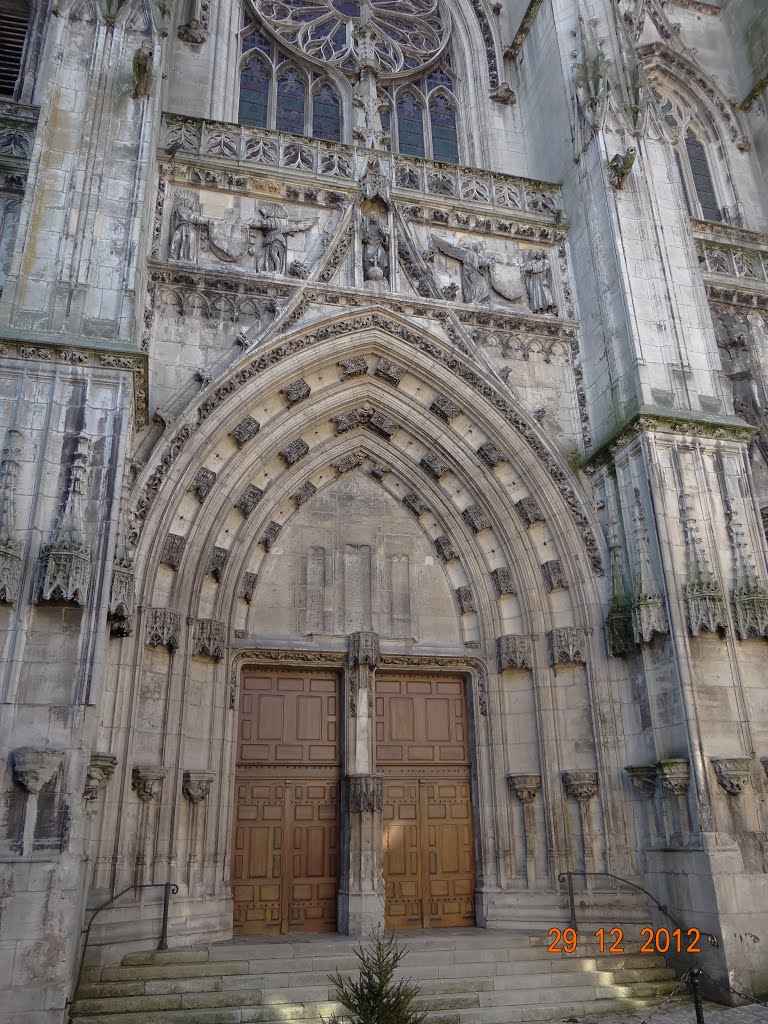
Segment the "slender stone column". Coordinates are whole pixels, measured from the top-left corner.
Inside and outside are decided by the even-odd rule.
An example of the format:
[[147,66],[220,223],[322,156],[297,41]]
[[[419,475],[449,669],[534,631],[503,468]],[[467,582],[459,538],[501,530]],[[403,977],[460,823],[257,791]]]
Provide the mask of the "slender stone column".
[[528,775],[508,775],[508,783],[523,807],[526,856],[526,879],[529,890],[535,888],[536,880],[536,821],[534,807],[535,798],[541,788],[541,775],[526,774]]
[[28,855],[33,852],[35,831],[37,822],[37,806],[38,796],[43,787],[49,782],[60,768],[65,755],[63,751],[44,750],[28,747],[20,747],[12,751],[11,761],[14,778],[17,784],[23,788],[27,794],[24,818],[23,834],[20,844],[21,855]]
[[587,889],[590,884],[590,875],[596,872],[597,868],[596,860],[593,848],[593,833],[590,816],[590,802],[597,792],[598,786],[598,779],[597,772],[589,770],[572,770],[563,772],[563,782],[567,795],[576,800],[578,804],[581,829],[584,870],[587,874]]
[[349,935],[365,935],[384,922],[383,848],[383,778],[374,773],[375,763],[373,736],[373,706],[376,668],[379,661],[378,635],[368,632],[350,633],[348,658],[344,673],[343,701],[344,717],[344,753],[341,808],[341,883],[338,900],[338,930]]

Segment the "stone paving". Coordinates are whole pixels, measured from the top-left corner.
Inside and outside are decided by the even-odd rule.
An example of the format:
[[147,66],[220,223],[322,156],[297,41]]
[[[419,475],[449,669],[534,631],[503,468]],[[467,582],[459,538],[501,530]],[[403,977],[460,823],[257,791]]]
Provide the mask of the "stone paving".
[[[677,1004],[666,1007],[662,1006],[635,1012],[612,1013],[604,1015],[590,1015],[582,1017],[566,1017],[555,1024],[572,1024],[576,1021],[580,1024],[696,1024],[695,1010],[691,1003]],[[738,1007],[728,1007],[707,1002],[704,1006],[704,1024],[768,1024],[768,1005],[753,1005]]]

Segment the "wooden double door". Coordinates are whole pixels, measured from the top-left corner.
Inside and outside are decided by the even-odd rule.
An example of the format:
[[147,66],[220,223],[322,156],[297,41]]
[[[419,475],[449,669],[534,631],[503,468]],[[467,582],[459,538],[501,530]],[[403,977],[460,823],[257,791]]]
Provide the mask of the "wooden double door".
[[384,847],[385,917],[387,927],[400,928],[474,926],[475,867],[468,731],[463,680],[427,675],[387,676],[376,674],[376,734],[377,768],[384,776]]
[[235,931],[241,934],[335,931],[339,877],[339,795],[340,761],[337,682],[335,673],[259,672],[245,670],[242,679],[237,745],[232,869]]
[[[240,934],[335,931],[340,868],[340,733],[338,683],[335,673],[265,671],[243,670],[237,740],[232,868],[235,931]],[[376,674],[375,742],[377,770],[384,775],[383,840],[386,926],[400,928],[444,927],[474,924],[475,871],[467,716],[463,681],[457,677]]]

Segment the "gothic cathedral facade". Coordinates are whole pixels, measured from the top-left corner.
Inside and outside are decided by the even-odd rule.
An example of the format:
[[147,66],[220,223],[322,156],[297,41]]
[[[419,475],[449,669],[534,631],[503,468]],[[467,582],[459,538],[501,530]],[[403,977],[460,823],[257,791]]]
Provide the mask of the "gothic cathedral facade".
[[723,982],[758,993],[768,986],[768,31],[759,0],[0,0],[0,674],[0,998],[14,1024],[61,1024],[79,965],[82,923],[104,902],[88,942],[127,952],[157,941],[165,882],[173,882],[169,937],[177,946],[246,935],[368,931],[372,926],[512,928],[537,934],[568,920],[567,879],[595,921],[608,906],[639,922],[654,909],[618,878],[644,888],[682,920],[714,934],[703,962]]

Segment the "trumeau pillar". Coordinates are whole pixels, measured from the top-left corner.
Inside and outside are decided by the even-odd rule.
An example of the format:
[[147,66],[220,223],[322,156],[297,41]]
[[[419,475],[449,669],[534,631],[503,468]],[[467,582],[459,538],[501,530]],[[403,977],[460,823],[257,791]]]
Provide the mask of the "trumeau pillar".
[[384,921],[383,846],[383,777],[375,773],[373,719],[375,672],[379,662],[379,637],[373,632],[356,632],[349,635],[348,659],[343,674],[343,690],[344,750],[341,809],[341,881],[338,904],[338,930],[351,935],[367,935]]

